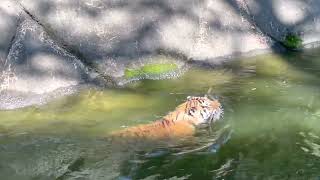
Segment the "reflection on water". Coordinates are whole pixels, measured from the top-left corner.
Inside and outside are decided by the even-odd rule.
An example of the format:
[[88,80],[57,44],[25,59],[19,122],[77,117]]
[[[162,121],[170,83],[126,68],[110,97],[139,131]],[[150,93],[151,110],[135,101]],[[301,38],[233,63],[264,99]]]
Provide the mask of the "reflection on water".
[[[92,89],[56,101],[42,107],[32,107],[16,110],[0,112],[0,173],[2,178],[9,179],[171,179],[318,179],[320,175],[320,95],[319,91],[320,63],[320,54],[315,49],[308,52],[282,55],[268,55],[239,60],[215,69],[192,68],[178,79],[160,80],[146,80],[129,84],[126,88],[101,90]],[[112,143],[108,137],[111,131],[138,124],[153,122],[173,109],[190,95],[204,95],[211,86],[213,93],[222,101],[225,112],[223,120],[210,132],[206,129],[201,129],[195,138],[186,142],[174,144],[155,142],[142,142],[143,146],[138,143],[127,140],[120,144]],[[227,127],[227,132],[221,130]]]

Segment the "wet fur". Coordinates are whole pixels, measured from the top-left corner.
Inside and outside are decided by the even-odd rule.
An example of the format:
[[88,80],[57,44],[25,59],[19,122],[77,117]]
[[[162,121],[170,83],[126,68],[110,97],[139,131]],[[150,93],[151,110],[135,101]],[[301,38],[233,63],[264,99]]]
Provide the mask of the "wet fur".
[[[184,138],[189,137],[194,135],[196,128],[196,126],[200,124],[200,120],[198,117],[201,113],[197,113],[202,107],[200,102],[201,98],[192,98],[178,106],[175,111],[171,112],[160,120],[154,122],[149,124],[140,125],[132,127],[112,133],[112,136],[117,137],[135,138],[156,139],[165,139],[180,138]],[[210,100],[210,108],[216,110],[220,109],[220,105],[219,101],[215,100]],[[189,112],[192,108],[196,112],[191,116]]]

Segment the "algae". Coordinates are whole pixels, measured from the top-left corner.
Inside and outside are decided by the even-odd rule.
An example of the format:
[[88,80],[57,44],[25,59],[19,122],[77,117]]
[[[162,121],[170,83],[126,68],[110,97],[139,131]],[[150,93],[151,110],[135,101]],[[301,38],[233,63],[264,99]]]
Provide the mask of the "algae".
[[303,42],[300,36],[297,35],[292,33],[290,33],[286,35],[284,39],[283,43],[285,47],[291,50],[296,50],[301,48],[302,46],[302,42]]
[[141,67],[137,69],[126,69],[125,72],[125,77],[128,78],[144,78],[150,76],[154,76],[169,73],[174,71],[178,69],[178,67],[176,64],[172,63],[161,63],[159,64],[148,64]]

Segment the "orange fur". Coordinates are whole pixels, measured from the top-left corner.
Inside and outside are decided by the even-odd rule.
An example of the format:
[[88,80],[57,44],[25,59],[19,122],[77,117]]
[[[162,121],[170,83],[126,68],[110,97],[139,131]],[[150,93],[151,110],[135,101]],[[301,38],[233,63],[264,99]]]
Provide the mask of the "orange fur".
[[[118,137],[138,138],[155,139],[178,138],[192,136],[195,132],[196,125],[200,124],[200,115],[202,114],[196,112],[191,116],[188,111],[192,108],[196,108],[196,111],[203,108],[197,100],[188,100],[180,105],[172,112],[165,116],[161,119],[149,124],[140,125],[132,127],[122,130],[114,132],[112,135]],[[210,103],[210,108],[213,110],[220,108],[220,103],[216,100],[211,100],[207,99]]]

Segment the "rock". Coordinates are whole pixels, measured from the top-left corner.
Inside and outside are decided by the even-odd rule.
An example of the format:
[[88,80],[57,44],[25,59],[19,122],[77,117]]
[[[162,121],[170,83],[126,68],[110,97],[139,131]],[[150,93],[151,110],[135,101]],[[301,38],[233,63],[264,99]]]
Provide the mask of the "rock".
[[60,88],[56,90],[49,93],[39,94],[30,92],[26,92],[7,90],[2,90],[0,93],[0,110],[8,110],[26,107],[28,106],[37,105],[37,106],[46,104],[48,102],[58,98],[62,96],[70,95],[76,92],[85,87],[71,86],[69,87]]
[[315,0],[304,1],[298,0],[277,1],[273,0],[258,1],[254,0],[205,0],[201,1],[187,0],[165,0],[161,1],[153,0],[137,0],[133,2],[128,0],[81,0],[77,1],[69,0],[60,1],[50,0],[17,0],[25,9],[29,13],[45,27],[54,40],[64,45],[87,65],[97,70],[100,74],[112,77],[116,79],[124,76],[124,71],[131,66],[144,66],[139,62],[151,59],[161,51],[163,55],[169,55],[183,60],[208,61],[212,63],[219,63],[219,59],[224,59],[236,55],[271,49],[274,42],[270,39],[282,41],[288,32],[296,32],[302,36],[303,43],[306,44],[319,41],[319,12],[320,2]]
[[0,4],[0,33],[1,31],[0,38],[0,73],[3,69],[3,68],[5,61],[7,55],[11,46],[11,42],[16,32],[16,30],[18,23],[19,15],[21,11],[20,7],[15,3],[9,0],[2,0]]
[[[19,98],[29,94],[32,102],[42,102],[44,95],[65,89],[103,77],[103,82],[121,85],[131,81],[126,78],[126,71],[143,77],[157,79],[152,76],[146,76],[143,67],[147,67],[151,64],[160,65],[164,62],[178,68],[179,72],[183,72],[188,62],[217,64],[229,58],[240,55],[250,55],[267,50],[278,50],[279,46],[274,46],[275,42],[283,42],[289,33],[297,36],[300,45],[300,36],[305,47],[312,47],[320,44],[320,1],[314,0],[288,0],[284,1],[270,0],[179,0],[76,0],[15,0],[3,0],[0,6],[0,67],[0,92],[3,93],[0,100],[6,99],[0,107],[5,107],[7,102],[11,102],[13,97],[19,97],[16,101],[20,107],[31,103],[19,102]],[[10,96],[11,92],[18,92],[19,96]],[[174,77],[171,73],[162,77]]]
[[[180,55],[186,59],[201,60],[210,60],[217,63],[215,59],[232,55],[239,53],[245,53],[257,50],[261,50],[270,48],[270,39],[258,31],[229,4],[223,0],[211,1],[177,0],[173,1],[167,0],[160,1],[154,0],[139,0],[135,1],[125,0],[118,0],[114,1],[106,0],[81,0],[77,1],[71,0],[58,1],[50,0],[18,0],[26,10],[36,18],[46,27],[50,27],[51,33],[87,63],[94,66],[100,73],[114,77],[120,77],[124,75],[124,71],[129,64],[139,64],[141,59],[150,59],[160,51],[165,55],[175,56]],[[115,68],[119,72],[113,72]]]
[[1,89],[41,94],[51,92],[57,89],[65,87],[77,85],[83,82],[87,79],[88,73],[85,66],[74,56],[68,53],[57,45],[46,33],[40,25],[25,15],[25,17],[21,17],[21,23],[18,28],[9,53],[6,60],[5,69],[2,75]]
[[315,43],[320,41],[320,1],[314,0],[309,0],[305,1],[301,0],[288,0],[284,1],[270,0],[258,1],[260,0],[238,0],[243,2],[243,8],[246,12],[259,28],[263,32],[274,38],[278,41],[283,41],[288,33],[294,33],[301,36],[304,45],[308,47],[310,43]]
[[39,24],[33,20],[27,15],[27,14],[22,13],[19,21],[20,23],[15,32],[14,38],[11,44],[10,50],[5,61],[3,68],[4,69],[0,74],[0,109],[11,109],[23,107],[36,104],[42,104],[51,99],[76,92],[79,87],[82,83],[90,83],[92,79],[90,71],[74,56],[66,51],[53,41]]

